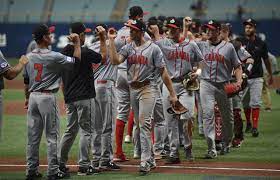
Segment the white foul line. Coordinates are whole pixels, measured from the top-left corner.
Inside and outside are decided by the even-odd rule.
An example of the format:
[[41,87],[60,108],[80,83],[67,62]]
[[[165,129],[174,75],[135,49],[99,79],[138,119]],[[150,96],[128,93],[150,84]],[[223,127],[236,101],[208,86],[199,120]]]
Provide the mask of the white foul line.
[[[272,169],[254,168],[243,168],[225,167],[212,167],[194,166],[156,166],[162,168],[180,169],[196,169],[213,170],[228,170],[245,171],[256,171],[273,172],[280,172],[280,169]],[[26,165],[8,164],[0,164],[0,167],[26,167]],[[139,165],[119,165],[122,167],[139,167]],[[77,165],[68,165],[66,166],[73,167],[77,167]],[[47,167],[47,165],[39,165],[42,167]]]

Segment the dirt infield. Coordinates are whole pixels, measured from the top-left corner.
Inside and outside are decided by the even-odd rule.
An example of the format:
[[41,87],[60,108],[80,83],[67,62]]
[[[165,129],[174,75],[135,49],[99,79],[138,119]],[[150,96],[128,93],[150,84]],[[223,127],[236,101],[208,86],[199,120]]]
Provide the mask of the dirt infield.
[[23,80],[16,79],[12,80],[6,80],[5,78],[5,88],[8,89],[23,89],[24,87],[24,85]]
[[[280,169],[279,164],[250,163],[232,162],[218,162],[210,160],[206,162],[191,162],[193,163],[185,162],[180,163],[182,164],[178,164],[171,166],[165,165],[163,160],[159,160],[157,163],[157,168],[152,171],[158,173],[169,173],[192,174],[225,175],[232,176],[245,176],[280,177]],[[4,172],[25,171],[25,161],[22,159],[0,158],[0,172]],[[138,166],[140,162],[137,160],[132,160],[122,163],[118,163],[121,167],[121,172],[134,173],[138,173]],[[71,172],[76,172],[77,170],[76,162],[72,160],[67,164],[71,164],[70,169]],[[46,170],[46,160],[42,160],[40,163],[45,164],[39,168]]]

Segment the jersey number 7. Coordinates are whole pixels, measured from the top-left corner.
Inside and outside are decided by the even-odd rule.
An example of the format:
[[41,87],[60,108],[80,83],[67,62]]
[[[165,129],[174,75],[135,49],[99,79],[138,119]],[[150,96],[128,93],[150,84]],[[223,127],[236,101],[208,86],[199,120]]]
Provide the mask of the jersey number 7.
[[35,81],[38,81],[36,82],[41,81],[41,77],[43,69],[43,64],[37,63],[34,64],[34,69],[38,70],[37,71],[37,74],[35,78]]

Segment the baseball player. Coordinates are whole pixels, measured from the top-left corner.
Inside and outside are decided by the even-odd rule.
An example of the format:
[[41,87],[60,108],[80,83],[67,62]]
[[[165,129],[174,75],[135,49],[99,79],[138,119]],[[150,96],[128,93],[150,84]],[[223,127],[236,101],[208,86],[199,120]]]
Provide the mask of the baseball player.
[[[129,86],[127,82],[126,61],[125,62],[118,66],[118,75],[116,85],[116,91],[118,102],[118,113],[116,121],[116,130],[115,134],[116,146],[116,151],[114,157],[114,161],[118,162],[119,161],[124,161],[128,160],[125,155],[122,148],[124,131],[125,123],[127,122],[130,109],[130,99]],[[129,34],[130,31],[129,28],[124,26],[118,31],[117,36],[115,40],[117,51],[118,51],[125,45],[130,41]],[[134,6],[129,9],[129,21],[134,20],[140,19],[141,20],[143,19],[144,13],[141,7],[137,6]],[[150,39],[149,35],[145,32],[145,39]]]
[[[251,72],[248,77],[248,85],[249,89],[246,94],[244,98],[243,105],[247,123],[247,126],[245,132],[251,132],[253,137],[258,137],[259,134],[258,129],[258,125],[259,117],[261,102],[261,95],[263,84],[263,77],[262,58],[264,62],[268,73],[268,84],[272,84],[273,80],[271,67],[271,63],[268,57],[268,51],[266,43],[256,36],[256,29],[257,25],[256,21],[252,19],[248,19],[243,23],[245,30],[245,36],[241,38],[242,44],[245,48],[252,56],[254,60],[254,64]],[[251,118],[252,119],[253,127],[252,129]]]
[[172,83],[180,102],[189,110],[189,112],[181,115],[181,116],[178,120],[177,115],[172,115],[167,112],[168,106],[168,97],[167,90],[165,86],[163,86],[163,102],[164,116],[167,120],[167,125],[169,129],[170,151],[170,155],[166,162],[171,164],[180,163],[179,154],[179,132],[178,121],[182,121],[183,136],[184,138],[182,142],[183,143],[186,157],[188,160],[193,161],[192,148],[192,127],[194,111],[194,92],[188,92],[184,87],[183,82],[184,78],[187,74],[191,73],[191,78],[196,80],[201,69],[196,70],[198,71],[193,70],[194,65],[198,66],[199,62],[203,60],[203,57],[198,47],[195,42],[188,39],[180,39],[180,34],[182,30],[182,24],[178,19],[173,17],[167,21],[167,25],[168,33],[167,38],[160,39],[158,32],[156,27],[155,30],[155,36],[158,40],[156,43],[159,45],[163,52],[165,61],[166,61],[167,69],[171,77]]
[[11,80],[15,78],[22,70],[25,64],[27,64],[28,60],[24,55],[19,59],[19,63],[16,66],[12,67],[11,66],[5,58],[1,51],[0,52],[0,140],[1,142],[2,134],[2,116],[3,112],[2,95],[1,90],[4,89],[4,81],[3,77],[9,80]]
[[[92,163],[94,168],[98,169],[99,167],[104,170],[118,170],[121,168],[113,162],[113,135],[115,127],[115,119],[117,115],[117,103],[115,91],[115,84],[117,77],[117,65],[112,65],[110,61],[108,53],[107,52],[106,61],[102,64],[98,64],[94,71],[94,77],[96,93],[95,104],[95,110],[93,120],[93,127],[92,148],[93,158]],[[98,41],[89,46],[89,49],[93,50],[98,53],[100,52],[100,43],[102,42]],[[97,26],[102,26],[107,33],[108,27],[104,24],[101,24]],[[108,46],[108,39],[106,42],[106,46]]]
[[[78,175],[90,175],[100,172],[91,166],[90,158],[89,157],[90,153],[89,148],[91,144],[92,131],[93,127],[91,119],[94,115],[92,113],[93,99],[96,95],[95,91],[94,80],[92,72],[92,63],[101,63],[102,58],[106,59],[105,30],[100,26],[97,27],[101,45],[100,44],[101,54],[98,53],[85,47],[81,47],[81,62],[70,72],[62,72],[63,92],[66,106],[67,120],[68,124],[67,125],[66,130],[61,139],[59,156],[60,158],[60,170],[67,173],[66,163],[68,159],[68,155],[72,145],[79,131],[80,132],[79,151],[79,157],[78,164],[79,166]],[[85,39],[85,33],[91,32],[91,29],[85,27],[84,23],[78,22],[70,24],[70,32],[78,34],[80,38],[80,46],[84,45]],[[74,49],[73,45],[68,44],[62,51],[62,54],[70,56],[73,54]]]
[[[231,25],[228,23],[221,25],[221,29],[220,34],[222,40],[232,43],[237,53],[238,57],[242,64],[242,68],[244,73],[248,76],[251,72],[251,71],[254,61],[251,56],[242,45],[240,39],[241,38],[237,38],[233,40],[232,41],[232,36]],[[232,98],[233,104],[234,127],[234,137],[232,141],[232,147],[240,147],[243,140],[244,140],[243,129],[243,123],[241,115],[241,105],[243,97],[244,92],[240,92],[240,93]]]
[[144,34],[146,30],[145,24],[139,20],[135,20],[125,26],[130,27],[130,37],[132,42],[126,45],[117,53],[114,42],[115,34],[109,34],[110,58],[112,64],[120,64],[127,58],[127,68],[128,80],[130,91],[132,108],[135,115],[135,123],[139,124],[140,130],[141,154],[141,160],[139,172],[142,174],[147,174],[151,169],[156,167],[155,161],[152,156],[151,129],[152,123],[151,119],[156,101],[155,78],[154,74],[156,69],[161,69],[162,78],[170,93],[170,98],[171,104],[175,104],[178,101],[172,85],[172,83],[165,67],[163,55],[159,47],[150,41],[146,41],[144,38]]
[[228,98],[223,88],[225,84],[229,82],[231,78],[232,71],[234,70],[237,81],[236,86],[241,88],[242,78],[242,71],[239,59],[234,48],[232,44],[227,42],[220,39],[220,30],[221,26],[219,22],[212,20],[205,24],[205,26],[207,29],[208,41],[204,42],[198,42],[198,45],[204,57],[203,66],[201,75],[200,88],[200,94],[203,114],[203,118],[204,134],[207,142],[208,148],[205,158],[213,159],[213,158],[217,157],[217,153],[215,145],[215,140],[214,105],[217,100],[217,104],[220,110],[223,121],[222,127],[224,132],[222,142],[223,140],[223,145],[221,150],[221,154],[229,153],[229,146],[232,139],[233,129],[233,123],[232,102],[230,98]]
[[74,50],[73,57],[66,56],[60,53],[49,50],[48,47],[51,42],[50,32],[49,27],[43,24],[36,27],[33,31],[33,37],[37,43],[38,47],[28,54],[27,55],[29,62],[25,67],[25,71],[23,75],[25,86],[25,95],[28,103],[27,122],[27,129],[28,133],[27,142],[27,167],[26,171],[27,179],[33,179],[41,176],[38,172],[39,160],[39,147],[42,134],[45,131],[47,142],[48,153],[47,157],[48,161],[48,169],[47,171],[48,179],[60,179],[67,175],[59,170],[57,154],[58,150],[59,130],[59,119],[56,95],[55,95],[59,88],[60,80],[60,75],[62,71],[71,70],[73,69],[75,63],[79,63],[81,56],[80,41],[77,34],[70,34],[69,39],[74,43]]

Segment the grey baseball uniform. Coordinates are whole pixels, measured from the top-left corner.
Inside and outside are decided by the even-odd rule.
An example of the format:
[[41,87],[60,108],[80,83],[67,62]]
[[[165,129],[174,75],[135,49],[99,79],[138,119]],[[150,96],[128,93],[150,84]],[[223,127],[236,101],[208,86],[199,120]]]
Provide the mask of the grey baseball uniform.
[[208,42],[198,42],[198,44],[204,57],[204,66],[202,70],[201,76],[200,89],[200,93],[203,115],[203,119],[204,133],[208,146],[208,152],[212,152],[216,154],[215,143],[214,113],[214,105],[216,100],[222,116],[223,121],[223,125],[222,129],[224,133],[223,141],[227,147],[231,141],[233,133],[233,118],[232,101],[228,98],[223,89],[224,84],[228,82],[231,78],[232,73],[233,69],[239,66],[240,62],[237,55],[235,50],[232,44],[228,42],[222,41],[218,44],[214,45],[207,41]]
[[140,131],[141,153],[141,162],[146,162],[152,159],[151,127],[152,123],[151,117],[154,111],[155,104],[157,95],[156,96],[155,82],[156,84],[155,75],[155,68],[162,68],[165,66],[162,53],[159,47],[153,43],[148,41],[140,47],[136,47],[134,43],[127,44],[121,49],[119,53],[124,56],[127,61],[127,66],[128,82],[130,85],[130,91],[131,103],[135,116],[135,124],[138,125],[139,123]]
[[[127,122],[130,108],[130,99],[129,86],[127,82],[127,74],[126,70],[127,66],[127,61],[124,61],[122,64],[118,65],[118,75],[117,79],[116,86],[117,91],[116,91],[118,99],[118,112],[117,119]],[[130,36],[130,28],[125,26],[118,30],[117,36],[115,40],[115,44],[118,52],[123,46],[127,44],[127,40]],[[151,39],[147,33],[145,33],[144,38],[147,40]]]
[[2,134],[2,127],[3,121],[2,123],[3,119],[2,121],[3,115],[2,117],[3,113],[3,109],[2,96],[2,92],[1,92],[4,87],[4,84],[3,75],[7,70],[11,68],[11,67],[3,55],[1,51],[0,52],[0,79],[1,77],[0,82],[1,80],[0,85],[0,140],[1,142]]
[[[100,64],[96,67],[94,71],[95,87],[96,91],[95,106],[95,115],[93,121],[94,128],[92,141],[93,165],[95,167],[110,162],[113,158],[113,137],[115,126],[115,119],[117,115],[117,102],[115,92],[116,91],[115,84],[117,77],[117,65],[112,65],[108,57],[105,64]],[[100,52],[100,40],[88,47],[98,53]]]
[[58,161],[57,157],[59,136],[59,116],[56,95],[54,94],[58,91],[60,83],[60,72],[63,70],[72,69],[75,59],[47,49],[41,49],[37,48],[27,55],[29,62],[26,66],[24,74],[25,84],[29,84],[29,91],[30,93],[27,116],[28,133],[27,146],[27,174],[38,171],[39,162],[39,146],[43,130],[45,130],[46,137],[48,144],[48,176],[58,173]]
[[[185,149],[191,148],[192,143],[189,135],[188,128],[189,122],[187,121],[192,121],[194,113],[194,96],[193,92],[188,92],[183,86],[182,82],[185,75],[189,73],[192,69],[193,65],[197,64],[204,59],[198,47],[195,42],[187,39],[180,43],[175,43],[172,39],[165,38],[158,41],[157,42],[163,52],[168,71],[173,82],[173,86],[176,93],[180,102],[189,110],[189,112],[181,115],[180,119],[183,121],[184,141],[183,141]],[[166,112],[170,105],[168,95],[168,91],[166,87],[167,86],[163,86],[163,99],[164,115],[167,120],[167,125],[169,129],[170,151],[170,157],[179,158],[179,137],[178,120],[176,115],[172,115]]]

